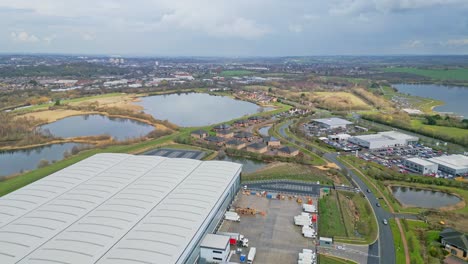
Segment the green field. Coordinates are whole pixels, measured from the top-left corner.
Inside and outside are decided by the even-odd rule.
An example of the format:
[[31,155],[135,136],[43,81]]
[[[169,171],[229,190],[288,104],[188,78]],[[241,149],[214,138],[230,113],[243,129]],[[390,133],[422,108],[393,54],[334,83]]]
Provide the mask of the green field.
[[333,237],[337,236],[342,237],[346,237],[347,235],[346,228],[344,224],[344,220],[342,216],[336,193],[333,190],[330,195],[324,197],[319,200],[319,214],[320,216],[318,229],[320,233],[320,236],[327,237]]
[[406,259],[402,240],[401,235],[395,220],[393,219],[389,219],[389,223],[393,235],[393,239],[396,253],[396,263],[405,263]]
[[311,166],[304,165],[292,163],[278,163],[260,170],[256,172],[242,175],[242,181],[268,180],[275,179],[287,179],[305,181],[314,181],[312,182],[320,181],[321,184],[332,185],[333,181],[327,176],[325,172],[315,168],[311,168]]
[[331,256],[323,255],[319,255],[319,263],[322,264],[355,264],[356,262],[349,260],[344,259]]
[[251,75],[255,73],[255,72],[247,70],[225,70],[220,73],[220,76],[227,77],[233,77],[240,76]]
[[468,81],[468,68],[450,69],[424,69],[404,67],[399,67],[395,68],[388,68],[382,69],[386,72],[402,73],[406,73],[418,75],[430,78],[436,80],[449,80],[464,81]]

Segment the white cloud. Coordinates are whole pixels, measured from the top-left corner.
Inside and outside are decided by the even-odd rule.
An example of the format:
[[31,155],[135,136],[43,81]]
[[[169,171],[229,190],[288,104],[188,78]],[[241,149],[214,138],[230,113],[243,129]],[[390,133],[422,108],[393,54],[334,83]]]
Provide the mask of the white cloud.
[[296,33],[301,33],[303,30],[303,26],[298,24],[290,24],[289,27],[289,31]]
[[438,6],[447,6],[451,5],[458,6],[467,6],[468,2],[465,0],[339,0],[335,0],[331,7],[329,11],[331,14],[338,15],[357,14],[361,13],[374,12],[379,12],[386,13],[390,12],[407,10],[424,8],[428,8]]
[[421,40],[411,40],[407,42],[402,45],[407,48],[413,49],[418,48],[420,48],[424,46],[424,42]]
[[448,40],[444,43],[443,44],[447,46],[468,46],[468,38],[464,38],[466,39],[452,39]]
[[22,32],[11,32],[10,35],[13,41],[17,42],[26,43],[32,43],[39,42],[40,40],[39,38],[32,34],[30,34],[24,31],[20,31]]
[[94,34],[90,33],[82,33],[81,35],[82,39],[87,41],[91,41],[96,39],[96,36]]

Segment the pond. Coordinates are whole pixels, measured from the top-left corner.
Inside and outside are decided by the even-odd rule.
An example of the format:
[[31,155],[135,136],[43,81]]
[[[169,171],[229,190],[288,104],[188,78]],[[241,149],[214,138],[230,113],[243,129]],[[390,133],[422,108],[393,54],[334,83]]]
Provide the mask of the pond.
[[260,161],[238,157],[233,157],[225,155],[224,158],[218,160],[233,162],[243,164],[242,173],[251,173],[256,171],[267,166],[267,163],[262,162]]
[[265,136],[269,136],[269,134],[268,133],[271,127],[271,125],[269,126],[262,127],[258,130],[260,134],[260,135]]
[[249,102],[238,100],[225,96],[217,96],[200,93],[186,93],[182,94],[176,94],[162,95],[143,97],[138,104],[144,107],[146,113],[153,115],[156,119],[165,120],[177,125],[186,127],[210,125],[227,121],[247,115],[255,114],[259,111],[266,111],[272,108],[263,108],[255,104]]
[[84,146],[84,144],[74,143],[66,143],[62,144],[55,144],[44,146],[20,150],[8,151],[4,151],[0,152],[0,178],[7,176],[16,174],[24,171],[36,169],[41,159],[48,160],[49,162],[54,161],[62,160],[64,155],[65,151],[71,151],[73,147],[78,146]]
[[68,117],[49,124],[44,125],[40,127],[43,130],[48,130],[55,136],[64,138],[86,136],[94,136],[107,134],[118,140],[122,140],[128,138],[134,138],[144,136],[155,129],[153,126],[137,121],[131,119],[123,118],[108,117],[103,115],[91,114],[93,115],[81,115]]
[[432,208],[439,208],[454,205],[462,200],[457,196],[442,192],[415,188],[399,186],[391,186],[392,192],[395,197],[402,205],[411,207]]
[[428,84],[397,84],[393,85],[400,93],[404,93],[416,96],[430,98],[443,101],[445,103],[444,105],[435,107],[433,111],[444,112],[448,112],[463,116],[468,119],[468,107],[466,107],[466,103],[468,99],[468,87],[454,86],[448,86]]

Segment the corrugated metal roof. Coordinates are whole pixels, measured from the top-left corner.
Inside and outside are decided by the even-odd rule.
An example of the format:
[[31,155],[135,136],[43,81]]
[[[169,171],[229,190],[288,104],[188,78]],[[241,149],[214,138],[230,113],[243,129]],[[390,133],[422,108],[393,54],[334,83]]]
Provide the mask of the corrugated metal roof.
[[[203,162],[189,159],[171,159],[154,156],[136,156],[124,154],[98,154],[1,198],[0,205],[4,207],[0,231],[0,263],[94,263],[98,261],[107,263],[138,262],[140,259],[149,263],[170,263],[177,260],[230,182],[241,168],[240,164],[218,161]],[[36,198],[28,194],[43,196]]]

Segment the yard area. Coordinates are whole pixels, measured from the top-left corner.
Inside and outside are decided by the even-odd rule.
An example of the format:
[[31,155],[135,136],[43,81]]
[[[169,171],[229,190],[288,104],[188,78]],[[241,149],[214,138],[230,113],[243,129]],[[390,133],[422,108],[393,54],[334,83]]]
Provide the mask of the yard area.
[[250,195],[239,193],[238,197],[233,206],[243,208],[252,208],[260,212],[265,212],[265,217],[259,214],[253,215],[241,215],[240,222],[224,221],[218,232],[225,232],[240,233],[249,239],[249,247],[257,247],[257,253],[255,259],[255,263],[277,263],[288,264],[297,263],[298,253],[305,249],[313,249],[315,245],[313,239],[304,237],[301,233],[301,227],[294,225],[293,217],[302,212],[301,205],[297,203],[295,199],[287,199],[283,200],[271,199],[262,196]]
[[314,181],[312,182],[320,181],[320,184],[331,185],[335,182],[340,182],[340,177],[328,171],[324,171],[316,168],[312,166],[299,164],[291,163],[276,162],[268,165],[268,166],[253,173],[243,174],[242,179],[244,181],[266,180],[281,179],[285,179],[305,181]]

